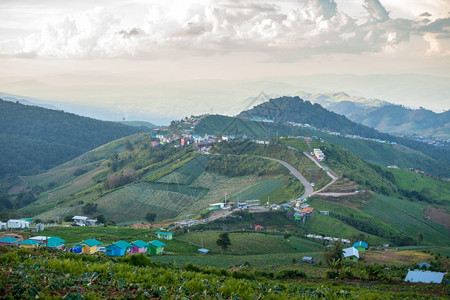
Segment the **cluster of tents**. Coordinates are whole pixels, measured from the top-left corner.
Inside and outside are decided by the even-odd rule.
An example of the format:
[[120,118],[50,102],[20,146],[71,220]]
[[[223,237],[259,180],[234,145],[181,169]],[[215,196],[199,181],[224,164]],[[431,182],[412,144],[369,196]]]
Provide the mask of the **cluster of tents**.
[[[71,253],[76,253],[93,254],[97,252],[103,252],[108,256],[123,256],[129,254],[139,253],[154,254],[161,254],[166,246],[162,241],[154,240],[148,243],[141,240],[139,240],[129,243],[125,241],[119,241],[111,244],[105,247],[101,247],[103,243],[94,239],[89,239],[84,241],[83,241],[68,249]],[[24,248],[49,247],[55,249],[68,250],[65,246],[66,241],[58,237],[44,237],[39,236],[21,241],[17,238],[7,237],[0,239],[0,246],[6,245],[17,246]]]

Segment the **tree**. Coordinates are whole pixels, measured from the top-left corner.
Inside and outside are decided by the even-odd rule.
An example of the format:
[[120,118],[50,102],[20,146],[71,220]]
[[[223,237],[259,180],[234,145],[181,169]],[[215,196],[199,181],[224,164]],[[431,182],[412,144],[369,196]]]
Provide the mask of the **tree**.
[[341,243],[337,242],[332,247],[326,248],[325,247],[323,255],[324,261],[328,266],[330,266],[335,262],[342,259],[343,257],[343,248]]
[[126,140],[125,145],[125,149],[126,151],[130,151],[130,152],[134,150],[134,148],[130,141],[128,140]]
[[106,222],[106,220],[103,214],[96,216],[97,222],[100,224],[105,224]]
[[227,247],[231,245],[231,242],[229,238],[229,234],[226,232],[224,233],[219,234],[219,237],[217,241],[216,242],[217,245],[221,247],[222,254],[224,252],[222,251],[226,251]]
[[417,235],[417,240],[419,245],[423,240],[423,235],[420,231]]
[[89,215],[94,213],[97,212],[98,204],[90,203],[88,203],[84,205],[82,209],[83,213],[84,213]]
[[147,213],[145,218],[148,222],[152,223],[156,220],[157,214],[154,212],[151,212]]
[[72,222],[73,221],[73,217],[75,216],[71,215],[67,215],[62,219],[66,222]]

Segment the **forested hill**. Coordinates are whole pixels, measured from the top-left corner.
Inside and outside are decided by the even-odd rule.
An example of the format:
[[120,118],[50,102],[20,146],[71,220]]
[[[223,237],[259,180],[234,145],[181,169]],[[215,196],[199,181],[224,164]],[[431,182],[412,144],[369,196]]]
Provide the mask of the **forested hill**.
[[308,124],[314,127],[344,134],[358,135],[363,137],[372,138],[397,142],[397,143],[419,151],[435,159],[450,161],[450,151],[447,149],[442,149],[423,143],[408,139],[390,135],[364,125],[353,122],[346,117],[327,110],[318,104],[313,104],[298,97],[280,97],[258,105],[249,110],[241,112],[237,117],[250,119],[256,117],[271,119],[277,123],[297,122],[296,123]]
[[260,117],[270,119],[277,123],[297,122],[296,123],[308,124],[314,127],[342,133],[358,135],[371,138],[385,138],[396,139],[391,136],[381,133],[374,129],[354,122],[343,116],[327,110],[318,104],[313,104],[309,101],[305,101],[298,97],[281,97],[279,98],[271,99],[267,102],[258,105],[249,110],[241,112],[237,117],[249,118]]
[[119,123],[102,121],[80,116],[74,114],[6,101],[0,100],[0,179],[7,175],[20,175],[31,174],[53,167],[69,160],[87,151],[113,140],[139,132],[146,129],[123,125]]

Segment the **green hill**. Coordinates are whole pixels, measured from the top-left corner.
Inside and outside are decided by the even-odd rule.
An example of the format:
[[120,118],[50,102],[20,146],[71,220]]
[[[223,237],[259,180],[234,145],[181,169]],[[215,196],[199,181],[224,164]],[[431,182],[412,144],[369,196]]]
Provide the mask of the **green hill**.
[[277,123],[271,123],[255,122],[244,118],[230,117],[218,115],[209,115],[202,119],[195,128],[195,132],[200,135],[209,134],[220,135],[233,135],[240,138],[245,137],[252,139],[258,139],[273,138],[291,136],[314,136],[324,139],[332,144],[339,145],[345,148],[364,159],[384,166],[391,165],[396,165],[402,168],[411,168],[421,170],[439,177],[450,178],[450,167],[448,163],[447,164],[449,152],[442,149],[438,149],[426,144],[419,143],[421,147],[425,147],[430,151],[432,151],[434,156],[442,153],[441,157],[433,158],[421,152],[402,145],[393,145],[360,139],[354,139],[327,133],[307,128],[289,126]]
[[145,131],[142,127],[133,127],[114,122],[101,121],[61,111],[53,110],[6,101],[0,100],[0,109],[2,116],[0,120],[0,178],[10,175],[26,175],[35,174],[41,171],[49,169],[72,159],[85,152],[100,146],[110,141],[139,132]]

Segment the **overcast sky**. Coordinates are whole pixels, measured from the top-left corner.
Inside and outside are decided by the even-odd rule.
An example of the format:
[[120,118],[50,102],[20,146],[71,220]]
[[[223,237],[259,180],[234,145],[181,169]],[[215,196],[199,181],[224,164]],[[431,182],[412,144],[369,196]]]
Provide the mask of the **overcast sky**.
[[[450,0],[397,0],[393,1],[365,0],[246,1],[242,0],[201,1],[93,0],[62,1],[58,0],[1,0],[0,8],[0,85],[23,80],[37,80],[47,84],[66,85],[139,84],[204,79],[238,80],[332,73],[341,74],[422,74],[450,77]],[[448,109],[448,103],[442,106]]]

